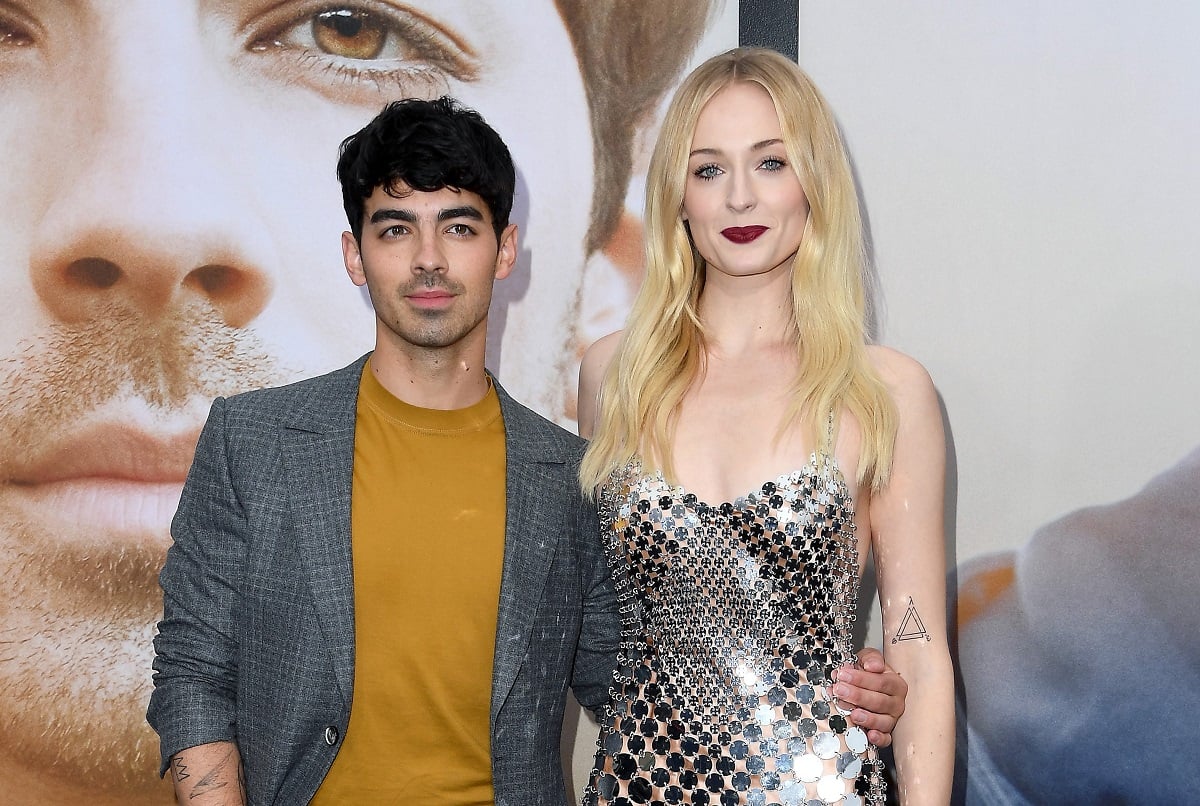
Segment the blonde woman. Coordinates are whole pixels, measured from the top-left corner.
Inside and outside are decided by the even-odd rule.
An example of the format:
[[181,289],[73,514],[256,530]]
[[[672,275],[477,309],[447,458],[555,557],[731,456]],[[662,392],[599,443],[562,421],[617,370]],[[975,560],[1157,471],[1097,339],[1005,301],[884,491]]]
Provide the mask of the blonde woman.
[[580,377],[580,427],[592,440],[580,473],[585,489],[598,491],[607,546],[622,603],[625,635],[611,703],[602,716],[597,766],[584,801],[605,804],[883,804],[884,789],[874,748],[840,696],[836,669],[854,659],[851,638],[859,583],[870,548],[874,556],[885,637],[885,659],[909,684],[906,708],[893,733],[901,803],[943,804],[949,801],[953,750],[952,670],[946,641],[943,537],[944,441],[935,387],[918,362],[865,340],[862,224],[849,165],[832,114],[808,77],[786,58],[767,50],[737,49],[708,60],[685,80],[669,107],[648,173],[646,214],[647,274],[624,331],[599,341],[585,356]]

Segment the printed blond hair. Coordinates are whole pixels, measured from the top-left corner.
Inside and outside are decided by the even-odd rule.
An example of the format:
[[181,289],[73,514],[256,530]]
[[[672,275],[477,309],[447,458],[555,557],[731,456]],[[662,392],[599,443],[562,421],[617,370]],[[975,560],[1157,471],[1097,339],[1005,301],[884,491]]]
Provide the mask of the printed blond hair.
[[713,0],[613,0],[555,0],[573,44],[588,99],[595,154],[592,217],[586,244],[589,254],[603,248],[617,226],[632,171],[633,141],[639,129],[646,123],[668,88],[675,82],[719,5]]
[[800,423],[812,444],[831,454],[841,412],[848,412],[859,424],[863,440],[855,477],[876,490],[887,484],[897,424],[894,404],[866,353],[864,272],[866,262],[862,221],[850,166],[835,120],[819,91],[800,67],[774,51],[740,47],[707,60],[685,79],[669,105],[650,163],[646,182],[645,231],[646,275],[600,389],[595,433],[579,473],[585,490],[594,491],[613,472],[637,456],[647,470],[661,469],[668,479],[675,477],[670,452],[675,412],[703,365],[704,333],[697,312],[705,276],[705,262],[692,243],[681,217],[692,137],[702,108],[722,89],[740,80],[758,83],[769,93],[778,115],[788,158],[799,178],[810,206],[809,220],[792,269],[789,333],[794,339],[799,367],[784,428]]

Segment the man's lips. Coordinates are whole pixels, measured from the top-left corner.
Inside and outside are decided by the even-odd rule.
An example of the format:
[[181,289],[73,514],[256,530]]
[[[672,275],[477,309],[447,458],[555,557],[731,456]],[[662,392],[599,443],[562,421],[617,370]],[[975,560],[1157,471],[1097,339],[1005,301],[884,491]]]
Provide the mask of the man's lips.
[[767,226],[757,226],[735,227],[730,227],[721,231],[722,236],[735,243],[742,244],[751,242],[767,231]]
[[451,302],[455,296],[452,292],[440,289],[433,289],[407,294],[406,297],[411,303],[418,307],[428,308],[445,306]]

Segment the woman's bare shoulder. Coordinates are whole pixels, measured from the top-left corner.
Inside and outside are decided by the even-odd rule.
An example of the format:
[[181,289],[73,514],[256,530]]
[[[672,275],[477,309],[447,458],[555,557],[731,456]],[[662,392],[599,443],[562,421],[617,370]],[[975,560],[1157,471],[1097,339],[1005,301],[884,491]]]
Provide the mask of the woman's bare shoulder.
[[866,350],[873,367],[890,392],[898,408],[902,410],[912,407],[936,406],[936,390],[930,374],[920,362],[908,355],[892,348],[881,345],[869,345]]
[[602,377],[604,372],[611,361],[619,345],[623,331],[615,331],[595,341],[585,352],[581,362],[581,375],[585,372],[593,372]]
[[608,367],[611,362],[619,344],[622,332],[618,331],[598,339],[586,350],[580,364],[577,403],[577,420],[580,435],[590,439],[594,428],[599,391]]

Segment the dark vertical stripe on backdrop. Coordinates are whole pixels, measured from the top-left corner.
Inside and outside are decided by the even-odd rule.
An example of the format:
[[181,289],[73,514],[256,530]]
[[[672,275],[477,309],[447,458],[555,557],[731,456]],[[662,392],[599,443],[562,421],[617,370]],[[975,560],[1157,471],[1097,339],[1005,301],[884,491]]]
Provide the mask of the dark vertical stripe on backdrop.
[[794,61],[798,61],[799,0],[739,0],[739,46],[759,46],[771,48],[787,56]]

